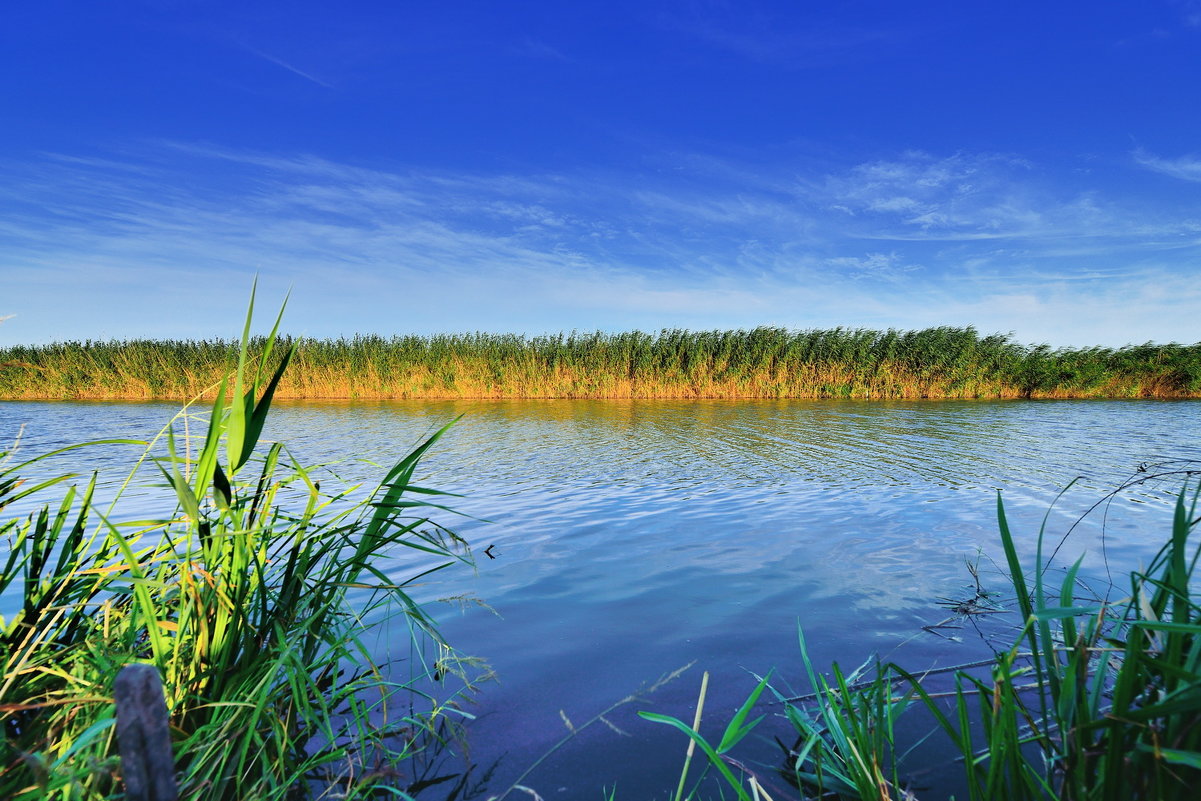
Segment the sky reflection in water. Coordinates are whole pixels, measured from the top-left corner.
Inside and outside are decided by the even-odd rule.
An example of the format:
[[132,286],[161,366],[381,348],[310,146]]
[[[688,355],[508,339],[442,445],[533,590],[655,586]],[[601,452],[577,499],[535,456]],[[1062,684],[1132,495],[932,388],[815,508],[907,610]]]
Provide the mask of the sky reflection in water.
[[[675,784],[683,742],[633,715],[641,707],[690,717],[701,668],[713,672],[708,715],[713,727],[741,701],[759,673],[775,667],[780,681],[802,686],[795,627],[802,624],[817,664],[857,665],[873,653],[921,668],[976,659],[984,649],[968,635],[961,644],[921,631],[946,615],[937,601],[963,595],[971,581],[963,562],[981,552],[986,582],[1003,589],[1004,581],[987,563],[997,557],[995,492],[1001,489],[1018,539],[1030,553],[1043,515],[1060,490],[1079,477],[1049,517],[1048,532],[1057,540],[1084,511],[1144,463],[1201,456],[1195,402],[876,402],[450,401],[280,404],[265,430],[307,464],[364,457],[386,465],[444,423],[463,414],[424,464],[421,484],[464,494],[451,505],[472,517],[443,520],[477,547],[478,573],[449,570],[415,590],[423,600],[472,593],[495,609],[442,607],[437,612],[452,643],[489,661],[498,674],[473,707],[472,757],[483,766],[498,760],[493,787],[503,787],[564,734],[560,709],[578,724],[663,673],[696,659],[697,667],[644,703],[625,707],[609,717],[629,738],[597,725],[579,736],[527,780],[546,797],[599,797],[603,785],[664,791]],[[168,404],[0,403],[0,437],[10,441],[23,422],[25,454],[97,437],[152,436],[177,408]],[[1167,530],[1173,484],[1130,491],[1110,509],[1105,542],[1110,565],[1120,574],[1151,555]],[[1103,575],[1099,517],[1076,530],[1056,561],[1063,565],[1086,550],[1085,570]],[[136,448],[89,450],[70,464],[77,471],[136,456]],[[377,479],[383,471],[353,460],[336,468],[347,479]],[[160,512],[161,494],[139,493],[124,514]],[[748,741],[750,758],[773,763],[774,745]],[[380,638],[382,652],[407,636],[401,627]],[[398,553],[393,569],[401,576],[411,573],[411,555]],[[765,734],[784,730],[769,719]],[[495,560],[479,553],[492,544]]]

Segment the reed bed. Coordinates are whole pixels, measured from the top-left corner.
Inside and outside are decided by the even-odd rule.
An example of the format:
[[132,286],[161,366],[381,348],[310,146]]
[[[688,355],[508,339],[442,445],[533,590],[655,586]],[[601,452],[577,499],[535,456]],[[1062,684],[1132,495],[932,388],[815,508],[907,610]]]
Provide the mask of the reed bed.
[[[282,444],[256,448],[275,390],[294,353],[271,336],[260,340],[258,359],[239,349],[230,392],[218,391],[203,441],[195,447],[176,441],[177,415],[139,462],[176,501],[159,519],[130,520],[122,511],[121,496],[105,507],[96,502],[96,477],[79,487],[68,474],[44,478],[47,455],[17,462],[14,452],[0,453],[0,599],[0,798],[84,801],[123,796],[122,768],[115,741],[113,683],[119,668],[133,662],[153,665],[162,676],[182,800],[403,797],[428,767],[428,746],[445,740],[462,714],[453,700],[470,682],[466,661],[445,645],[431,616],[410,594],[415,579],[468,558],[464,542],[426,516],[443,508],[430,500],[441,493],[413,484],[413,473],[436,434],[386,472],[378,486],[360,499],[352,488],[322,489],[319,471],[294,461]],[[368,645],[381,615],[405,634],[384,660]],[[11,512],[49,493],[57,498],[23,515]],[[382,572],[383,561],[409,564],[402,575]],[[444,690],[449,673],[468,682]]]
[[[763,326],[752,330],[579,333],[539,336],[482,333],[423,336],[361,336],[332,340],[280,337],[280,346],[294,349],[293,364],[276,389],[276,397],[301,399],[506,398],[1084,398],[1201,397],[1201,343],[1053,349],[1046,345],[1024,346],[1001,334],[982,336],[973,328],[940,327],[908,332],[842,328],[798,331]],[[229,370],[239,343],[217,339],[174,341],[139,340],[70,342],[0,349],[0,399],[187,399],[202,393]],[[252,341],[251,354],[262,352],[263,341]]]

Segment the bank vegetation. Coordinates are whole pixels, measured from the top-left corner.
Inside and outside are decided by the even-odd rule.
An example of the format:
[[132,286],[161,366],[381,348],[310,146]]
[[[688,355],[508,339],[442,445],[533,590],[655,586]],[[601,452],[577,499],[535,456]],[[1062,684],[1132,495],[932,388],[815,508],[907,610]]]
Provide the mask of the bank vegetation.
[[[570,333],[544,336],[478,333],[419,336],[359,336],[329,340],[281,337],[279,345],[294,349],[293,364],[276,389],[276,397],[297,399],[514,398],[853,398],[874,399],[1063,398],[1201,397],[1201,343],[1053,349],[1046,345],[1025,346],[1002,334],[982,336],[973,328],[938,327],[915,331],[853,329],[799,330],[763,327],[751,330]],[[0,348],[0,399],[188,399],[212,391],[237,357],[237,340],[73,341],[46,345]],[[252,353],[263,349],[263,341],[251,342]]]
[[[409,798],[419,787],[449,781],[436,760],[470,716],[460,704],[484,669],[445,643],[426,606],[409,593],[433,571],[472,563],[465,541],[426,515],[449,510],[427,499],[444,493],[412,483],[419,460],[443,432],[436,433],[393,466],[365,497],[355,486],[320,489],[329,471],[299,462],[281,442],[257,448],[277,383],[293,354],[267,337],[261,361],[237,353],[230,403],[218,399],[206,415],[189,406],[170,420],[153,443],[110,440],[76,445],[26,459],[0,442],[0,798],[16,801],[99,801],[126,797],[202,801]],[[147,750],[148,742],[122,734],[115,687],[119,671],[132,664],[150,666],[161,678],[174,775],[157,775],[155,789],[135,794],[126,760]],[[124,443],[146,447],[117,493],[105,504],[97,475],[55,474],[50,466],[86,447]],[[124,490],[149,481],[171,488],[175,497],[159,516],[130,518]],[[199,442],[176,437],[190,416],[206,417],[207,433]],[[388,647],[381,655],[377,645],[386,632]]]

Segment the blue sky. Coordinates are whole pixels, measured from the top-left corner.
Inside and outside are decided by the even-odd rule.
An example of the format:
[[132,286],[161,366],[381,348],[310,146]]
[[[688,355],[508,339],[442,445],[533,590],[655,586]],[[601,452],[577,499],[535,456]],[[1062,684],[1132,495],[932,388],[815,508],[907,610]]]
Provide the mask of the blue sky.
[[0,37],[0,345],[96,338],[232,336],[236,333],[255,274],[267,307],[292,292],[284,327],[307,336],[483,330],[533,333],[604,329],[975,325],[983,332],[1013,332],[1019,341],[1074,345],[1201,340],[1201,2],[1091,3],[959,2],[211,2],[180,0],[43,1],[6,7]]

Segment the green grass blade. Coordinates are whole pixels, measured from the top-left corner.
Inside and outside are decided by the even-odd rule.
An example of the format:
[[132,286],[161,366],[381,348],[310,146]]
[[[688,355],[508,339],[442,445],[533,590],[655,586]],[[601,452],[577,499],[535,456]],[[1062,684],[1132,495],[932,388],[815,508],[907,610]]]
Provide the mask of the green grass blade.
[[729,722],[716,749],[717,754],[726,753],[749,734],[762,720],[762,716],[748,724],[744,722],[767,685],[771,675],[770,670],[767,675],[763,677]]
[[704,738],[685,723],[671,716],[639,710],[638,715],[647,720],[672,726],[685,733],[705,754],[726,781],[730,788],[734,790],[740,801],[753,801],[750,796],[722,758]]

